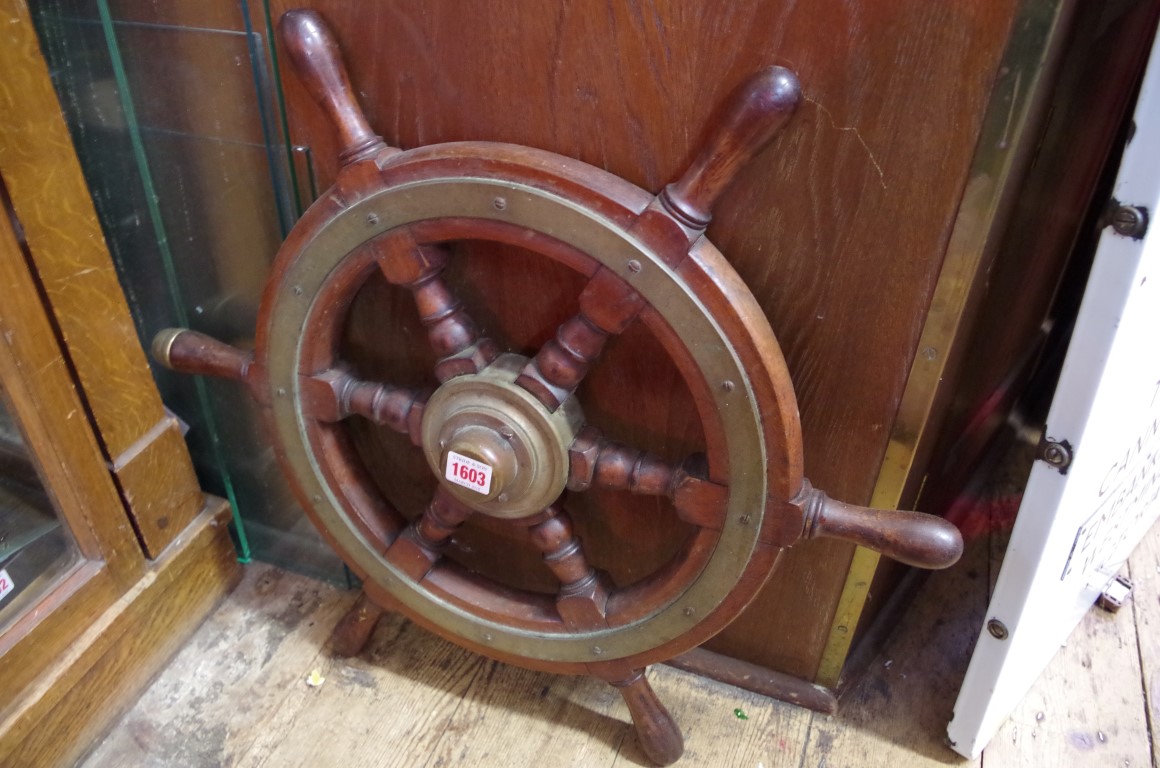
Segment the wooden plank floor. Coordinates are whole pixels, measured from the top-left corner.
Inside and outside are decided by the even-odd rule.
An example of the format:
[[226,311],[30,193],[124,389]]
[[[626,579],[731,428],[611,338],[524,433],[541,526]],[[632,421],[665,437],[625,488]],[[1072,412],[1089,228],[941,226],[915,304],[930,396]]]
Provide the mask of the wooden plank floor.
[[[202,766],[348,768],[399,766],[632,766],[649,764],[635,742],[620,695],[601,682],[524,671],[468,654],[398,618],[384,619],[360,658],[338,659],[324,646],[329,632],[355,595],[266,565],[251,565],[240,587],[203,627],[83,765],[87,768],[155,766]],[[738,766],[772,768],[909,768],[913,766],[1156,766],[1150,729],[1156,727],[1154,693],[1160,685],[1160,530],[1153,531],[1129,562],[1136,592],[1117,615],[1093,610],[978,761],[963,760],[944,745],[945,728],[982,618],[995,568],[993,539],[1004,535],[1001,521],[973,540],[959,565],[932,577],[862,681],[846,695],[838,717],[823,716],[663,666],[651,669],[649,678],[686,733],[685,766]]]

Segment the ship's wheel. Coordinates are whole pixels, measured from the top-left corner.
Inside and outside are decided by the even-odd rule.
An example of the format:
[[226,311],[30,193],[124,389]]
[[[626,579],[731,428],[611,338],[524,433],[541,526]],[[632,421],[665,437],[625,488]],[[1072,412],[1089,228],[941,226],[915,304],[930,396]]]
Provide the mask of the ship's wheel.
[[[657,195],[592,166],[541,150],[486,142],[449,143],[401,151],[374,134],[354,99],[335,41],[317,14],[292,10],[281,21],[280,34],[300,77],[335,125],[342,148],[337,182],[303,215],[280,250],[262,300],[254,351],[246,353],[189,330],[165,330],[154,340],[155,357],[176,370],[240,379],[265,409],[281,465],[309,517],[365,585],[367,596],[469,649],[534,669],[599,676],[623,691],[647,755],[662,765],[676,760],[683,751],[681,733],[646,682],[643,669],[699,645],[726,626],[764,585],[783,548],[804,537],[835,536],[875,548],[902,562],[940,568],[957,560],[963,542],[953,525],[920,513],[863,509],[833,501],[803,479],[800,428],[793,388],[777,340],[757,302],[720,252],[703,236],[714,203],[737,171],[790,117],[800,96],[796,76],[776,66],[757,73],[733,92],[693,164]],[[609,341],[637,322],[645,326],[677,367],[693,398],[706,450],[673,463],[611,440],[587,416],[576,390]],[[536,353],[524,356],[491,340],[443,278],[451,243],[465,240],[512,244],[564,265],[583,277],[577,310]],[[594,488],[668,497],[672,515],[694,530],[671,558],[647,577],[621,587],[590,563],[561,497]],[[343,326],[358,290],[376,273],[411,293],[436,360],[427,390],[359,379],[340,355]],[[472,515],[524,530],[558,584],[556,594],[520,590],[484,576],[445,556],[446,545]],[[364,419],[407,435],[438,482],[426,509],[402,514],[384,497],[350,436],[349,419]]]

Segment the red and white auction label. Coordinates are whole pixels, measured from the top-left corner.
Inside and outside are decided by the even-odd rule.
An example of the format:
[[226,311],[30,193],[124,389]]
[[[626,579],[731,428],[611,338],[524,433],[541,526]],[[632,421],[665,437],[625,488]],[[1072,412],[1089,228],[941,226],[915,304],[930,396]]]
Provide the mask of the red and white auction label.
[[447,457],[445,468],[445,478],[456,484],[484,495],[489,494],[492,480],[493,468],[485,463],[476,460],[453,451],[449,451]]
[[14,590],[15,586],[6,569],[0,569],[0,599],[2,599]]

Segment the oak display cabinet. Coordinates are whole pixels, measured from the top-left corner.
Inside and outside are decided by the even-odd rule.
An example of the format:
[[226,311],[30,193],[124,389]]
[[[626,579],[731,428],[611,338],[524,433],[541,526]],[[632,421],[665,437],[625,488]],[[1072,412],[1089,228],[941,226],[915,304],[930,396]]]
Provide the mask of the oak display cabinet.
[[71,764],[98,738],[241,575],[228,531],[228,506],[200,491],[177,421],[164,410],[133,329],[28,13],[22,3],[1,3],[0,66],[5,82],[0,99],[0,358],[0,637],[0,763],[9,767]]

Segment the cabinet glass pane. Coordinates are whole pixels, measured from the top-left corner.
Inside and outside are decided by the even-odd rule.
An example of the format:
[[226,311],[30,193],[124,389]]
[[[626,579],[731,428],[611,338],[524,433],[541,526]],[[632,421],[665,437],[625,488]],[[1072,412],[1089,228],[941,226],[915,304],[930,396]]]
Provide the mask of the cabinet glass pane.
[[[41,42],[107,240],[144,346],[164,327],[189,327],[245,349],[252,345],[261,290],[280,242],[310,197],[309,151],[288,147],[269,48],[265,7],[236,0],[173,4],[103,0],[42,0],[30,3]],[[187,440],[204,489],[230,500],[238,517],[235,531],[240,553],[327,578],[343,579],[342,564],[311,527],[291,495],[262,432],[260,411],[237,384],[176,374],[154,364],[154,373],[165,404],[189,425]]]
[[0,632],[51,587],[78,560],[78,553],[70,532],[62,523],[42,484],[35,464],[27,449],[19,428],[12,417],[0,389]]

